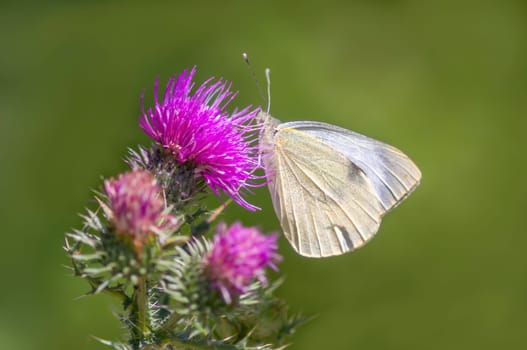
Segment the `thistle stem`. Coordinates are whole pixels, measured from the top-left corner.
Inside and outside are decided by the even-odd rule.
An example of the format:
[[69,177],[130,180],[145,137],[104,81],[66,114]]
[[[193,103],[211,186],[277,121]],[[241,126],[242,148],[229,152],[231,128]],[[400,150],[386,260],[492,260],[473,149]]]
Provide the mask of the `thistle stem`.
[[148,304],[147,285],[146,278],[143,276],[139,278],[137,285],[135,289],[134,302],[134,307],[132,310],[131,318],[135,321],[134,328],[135,332],[134,336],[135,344],[139,344],[143,343],[146,337],[150,334],[148,314]]

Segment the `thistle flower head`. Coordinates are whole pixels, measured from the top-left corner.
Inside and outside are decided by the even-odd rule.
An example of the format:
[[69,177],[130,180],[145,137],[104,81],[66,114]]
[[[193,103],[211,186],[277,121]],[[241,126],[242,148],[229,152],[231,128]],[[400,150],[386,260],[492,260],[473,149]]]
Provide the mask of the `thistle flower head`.
[[176,219],[172,216],[165,212],[165,207],[160,188],[157,184],[153,174],[144,170],[134,170],[122,174],[116,179],[110,179],[105,181],[105,191],[108,197],[108,205],[104,207],[107,214],[113,224],[117,234],[124,237],[128,237],[132,240],[134,247],[139,255],[147,239],[151,236],[157,234],[161,235],[164,229],[169,229],[176,224]]
[[228,228],[224,223],[219,223],[214,240],[213,247],[205,259],[207,275],[213,288],[218,290],[226,303],[231,303],[232,299],[245,291],[248,286],[255,278],[266,284],[265,268],[268,266],[277,271],[276,263],[282,259],[276,252],[277,246],[277,235],[266,236],[255,227],[245,227],[237,222]]
[[254,171],[258,168],[257,150],[254,144],[257,138],[259,125],[254,123],[258,109],[251,110],[249,106],[230,114],[224,110],[237,94],[230,91],[231,84],[221,80],[208,79],[192,93],[194,85],[192,81],[196,70],[195,66],[190,72],[186,70],[169,80],[162,101],[158,98],[158,80],[154,86],[155,106],[144,112],[139,121],[141,129],[164,148],[169,150],[178,163],[192,166],[195,175],[202,178],[215,194],[225,193],[242,206],[250,210],[258,209],[243,198],[243,190],[247,187],[256,186]]

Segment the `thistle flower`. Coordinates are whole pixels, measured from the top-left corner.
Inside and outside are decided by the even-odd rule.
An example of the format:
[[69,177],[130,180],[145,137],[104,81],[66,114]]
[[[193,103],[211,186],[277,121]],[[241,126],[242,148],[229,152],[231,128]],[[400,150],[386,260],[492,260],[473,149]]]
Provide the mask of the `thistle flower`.
[[194,84],[192,80],[196,71],[195,66],[190,72],[185,70],[178,76],[172,77],[167,84],[163,100],[158,100],[158,79],[154,86],[154,107],[145,111],[141,100],[143,114],[139,120],[140,127],[144,132],[172,154],[178,163],[190,166],[193,170],[194,176],[201,177],[217,196],[224,192],[240,205],[250,210],[259,209],[244,200],[242,191],[247,187],[257,186],[254,172],[258,168],[257,151],[254,143],[257,138],[259,125],[254,123],[258,109],[252,109],[248,106],[239,111],[235,109],[232,115],[225,111],[226,106],[233,100],[237,93],[230,91],[231,84],[221,80],[208,79],[191,94]]
[[255,278],[266,285],[265,267],[268,266],[277,271],[276,263],[282,259],[276,252],[277,246],[277,235],[266,236],[255,227],[245,227],[237,222],[229,227],[224,223],[219,223],[214,239],[213,247],[205,259],[205,263],[207,274],[213,288],[217,289],[226,303],[230,304],[234,298],[245,291],[248,286]]
[[144,170],[134,170],[122,174],[116,179],[112,179],[105,181],[105,191],[108,197],[108,205],[103,205],[104,210],[115,228],[116,233],[120,236],[130,238],[138,256],[141,254],[144,245],[150,236],[156,235],[160,238],[164,240],[163,231],[175,227],[177,219],[165,212],[165,207],[160,188],[157,184],[153,174]]

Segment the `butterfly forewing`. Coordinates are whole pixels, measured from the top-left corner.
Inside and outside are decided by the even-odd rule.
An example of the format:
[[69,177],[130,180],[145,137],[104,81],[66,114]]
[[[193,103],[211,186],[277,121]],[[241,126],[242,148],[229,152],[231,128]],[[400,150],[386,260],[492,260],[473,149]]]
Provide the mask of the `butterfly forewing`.
[[287,239],[299,254],[311,257],[320,257],[343,254],[359,247],[371,239],[378,229],[383,211],[372,184],[365,173],[341,153],[309,134],[295,128],[283,127],[288,124],[281,124],[273,134],[274,152],[267,158],[266,167],[270,181],[269,185],[274,207]]

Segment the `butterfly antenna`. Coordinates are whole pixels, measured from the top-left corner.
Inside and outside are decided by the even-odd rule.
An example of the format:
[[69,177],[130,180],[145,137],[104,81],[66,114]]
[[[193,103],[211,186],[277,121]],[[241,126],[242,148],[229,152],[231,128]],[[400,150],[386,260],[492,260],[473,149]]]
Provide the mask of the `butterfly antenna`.
[[267,86],[267,114],[271,113],[270,112],[271,102],[271,84],[270,73],[270,69],[268,68],[266,68],[265,72],[266,76]]
[[[247,65],[252,77],[255,82],[257,86],[258,91],[263,103],[267,105],[267,110],[269,113],[270,102],[268,98],[267,102],[264,96],[263,91],[263,90],[249,61],[248,54],[244,52],[243,54],[242,52],[242,56],[244,60]],[[268,86],[269,84],[269,79],[268,81]],[[268,88],[269,90],[269,85]]]

